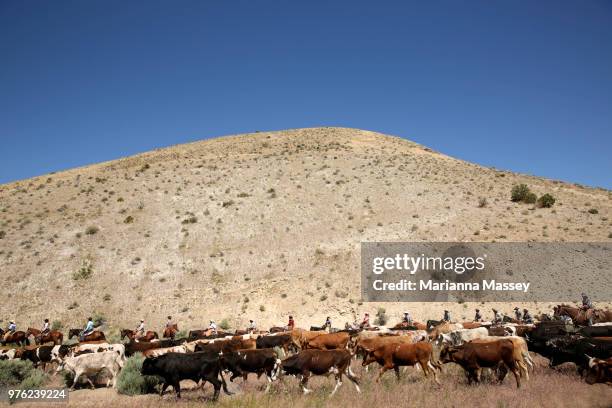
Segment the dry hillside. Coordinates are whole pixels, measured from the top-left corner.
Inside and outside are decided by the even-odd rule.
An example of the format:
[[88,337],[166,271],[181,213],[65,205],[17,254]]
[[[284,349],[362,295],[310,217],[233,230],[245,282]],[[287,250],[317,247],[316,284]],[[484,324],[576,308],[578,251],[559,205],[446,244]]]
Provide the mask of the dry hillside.
[[[295,314],[298,325],[321,324],[327,314],[339,325],[381,305],[359,301],[359,241],[611,241],[612,192],[486,168],[449,157],[403,139],[361,130],[338,128],[313,128],[225,137],[162,149],[127,158],[29,179],[0,186],[0,298],[0,319],[16,318],[19,326],[38,325],[43,317],[62,321],[65,327],[83,323],[88,314],[103,314],[113,326],[133,326],[141,316],[155,329],[169,313],[184,327],[203,327],[211,317],[218,321],[226,317],[234,327],[254,316],[262,326],[284,322],[289,312]],[[411,309],[415,318],[440,317],[443,307],[450,307],[456,317],[472,316],[472,304],[384,304],[391,319],[397,320],[402,309]],[[525,182],[539,195],[549,191],[558,201],[549,209],[509,201],[511,186]],[[534,311],[547,309],[548,305],[531,305]]]

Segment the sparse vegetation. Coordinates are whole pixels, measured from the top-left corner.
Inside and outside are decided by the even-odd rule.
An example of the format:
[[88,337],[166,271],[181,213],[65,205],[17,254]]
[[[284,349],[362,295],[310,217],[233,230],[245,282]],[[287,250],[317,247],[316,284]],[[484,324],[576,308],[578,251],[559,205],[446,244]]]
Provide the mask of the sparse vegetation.
[[158,385],[159,381],[158,377],[152,376],[144,376],[140,374],[143,362],[145,359],[141,353],[136,353],[136,354],[128,358],[123,368],[120,372],[117,378],[117,391],[122,394],[129,395],[134,395],[145,394],[155,392],[155,387]]
[[543,195],[538,199],[538,206],[542,208],[549,208],[553,206],[556,200],[555,199],[551,194],[547,193]]
[[93,267],[91,261],[87,259],[82,262],[81,266],[78,271],[74,272],[72,276],[73,280],[84,280],[90,278],[93,273]]
[[518,184],[520,185],[515,185],[512,187],[511,194],[511,200],[514,202],[525,202],[525,201],[530,193],[530,189],[529,188],[526,184]]
[[593,214],[594,215],[599,213],[599,211],[595,208],[590,208],[588,211],[589,214]]
[[14,360],[0,360],[0,388],[12,388],[27,389],[40,388],[48,378],[42,371],[35,369],[30,361]]
[[387,324],[388,318],[386,314],[386,309],[381,307],[382,308],[378,308],[375,319],[375,324],[379,326],[383,326]]
[[228,319],[226,318],[225,318],[219,323],[219,327],[224,330],[226,330],[230,329],[230,324]]
[[85,233],[88,235],[94,235],[99,232],[99,228],[96,226],[90,226],[86,228]]

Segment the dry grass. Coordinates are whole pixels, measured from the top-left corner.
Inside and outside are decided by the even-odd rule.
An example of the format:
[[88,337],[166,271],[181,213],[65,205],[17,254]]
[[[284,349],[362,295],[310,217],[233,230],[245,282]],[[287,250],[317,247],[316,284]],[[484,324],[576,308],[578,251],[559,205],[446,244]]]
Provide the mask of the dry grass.
[[[230,385],[232,391],[237,391],[236,395],[228,396],[222,393],[216,407],[265,407],[269,406],[299,408],[306,407],[379,407],[390,406],[413,407],[521,407],[525,408],[542,407],[610,407],[612,400],[612,387],[601,385],[588,385],[575,375],[546,369],[533,375],[530,381],[517,390],[512,376],[507,377],[502,385],[488,383],[475,386],[468,386],[459,368],[453,365],[445,365],[441,376],[442,386],[438,387],[430,380],[425,380],[420,371],[409,368],[398,384],[392,373],[386,373],[380,384],[373,383],[374,372],[364,373],[360,367],[354,370],[361,377],[362,394],[357,394],[352,384],[347,379],[334,397],[328,397],[334,385],[333,378],[313,377],[308,386],[315,391],[311,394],[304,396],[299,388],[297,380],[293,377],[284,378],[282,382],[276,383],[269,394],[264,394],[265,382],[252,376],[244,386],[241,379]],[[82,390],[71,393],[69,406],[105,407],[114,406],[141,408],[150,407],[190,407],[201,406],[203,402],[211,405],[212,386],[208,383],[203,390],[188,390],[184,392],[182,400],[177,402],[173,394],[167,394],[162,398],[156,395],[130,397],[119,395],[112,389]],[[183,386],[195,388],[194,383],[186,381]]]

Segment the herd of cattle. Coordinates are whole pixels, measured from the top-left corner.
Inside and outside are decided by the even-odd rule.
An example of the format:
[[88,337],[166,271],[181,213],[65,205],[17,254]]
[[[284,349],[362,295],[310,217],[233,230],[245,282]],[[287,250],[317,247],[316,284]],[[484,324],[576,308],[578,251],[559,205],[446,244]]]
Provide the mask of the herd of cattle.
[[533,373],[533,352],[549,359],[551,366],[573,361],[588,383],[612,383],[612,323],[581,327],[564,321],[552,320],[529,324],[508,324],[436,322],[428,326],[418,324],[390,329],[382,327],[369,330],[344,330],[318,331],[295,328],[289,332],[275,327],[268,332],[241,334],[231,333],[211,333],[205,330],[194,330],[184,339],[154,339],[150,341],[137,341],[133,339],[126,343],[108,344],[102,332],[98,332],[99,340],[82,342],[72,345],[61,344],[30,346],[0,350],[0,359],[16,359],[29,360],[44,370],[47,364],[57,363],[57,371],[66,370],[74,375],[73,388],[83,379],[93,387],[92,378],[104,371],[108,386],[115,386],[117,377],[128,357],[140,352],[145,358],[140,374],[162,377],[160,396],[171,385],[179,398],[181,394],[180,380],[209,381],[214,387],[213,399],[217,399],[222,387],[229,394],[223,374],[228,373],[232,382],[237,376],[246,380],[249,373],[266,376],[268,383],[266,390],[282,375],[298,376],[303,393],[308,393],[308,379],[314,375],[333,375],[337,381],[331,395],[337,391],[345,375],[360,393],[359,380],[350,367],[353,359],[361,357],[364,368],[375,362],[381,367],[376,382],[387,370],[393,370],[399,380],[401,366],[418,366],[425,376],[439,384],[438,374],[446,363],[456,363],[464,369],[469,383],[480,382],[482,368],[491,368],[501,383],[509,370],[514,376],[517,387]]

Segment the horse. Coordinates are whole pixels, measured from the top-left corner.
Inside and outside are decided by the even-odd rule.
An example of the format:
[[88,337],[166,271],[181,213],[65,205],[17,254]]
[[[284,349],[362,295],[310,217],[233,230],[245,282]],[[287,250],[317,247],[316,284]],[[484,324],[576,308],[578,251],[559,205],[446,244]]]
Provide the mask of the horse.
[[288,331],[287,328],[287,327],[274,326],[269,329],[270,334],[271,333],[279,333]]
[[2,339],[0,343],[3,346],[10,343],[14,343],[20,346],[31,345],[28,339],[28,335],[22,331],[16,331],[7,335],[3,334]]
[[603,323],[612,321],[612,311],[600,309],[592,309],[586,310],[568,305],[564,304],[554,307],[554,317],[569,316],[576,325],[587,325],[590,317],[592,323]]
[[426,324],[419,322],[413,321],[410,325],[406,322],[403,321],[390,328],[393,330],[426,330],[427,328]]
[[177,332],[178,332],[178,325],[175,323],[170,326],[165,328],[163,334],[162,338],[169,338],[173,340],[174,340],[175,337]]
[[120,338],[123,339],[124,337],[128,337],[131,341],[144,341],[148,342],[154,339],[159,339],[158,335],[156,332],[152,331],[146,331],[144,335],[140,337],[137,338],[136,333],[134,330],[126,329],[122,329],[120,333]]
[[[94,331],[90,333],[84,337],[83,342],[95,341],[106,340],[106,338],[103,332],[94,330]],[[80,335],[82,331],[83,330],[77,329],[70,329],[69,332],[68,338],[70,339],[75,336],[79,338],[79,342],[80,340]]]
[[36,345],[40,345],[49,342],[53,342],[54,345],[61,345],[63,341],[63,334],[58,331],[50,331],[42,336],[40,330],[33,328],[28,328],[26,333],[29,338],[30,335],[34,337]]

